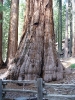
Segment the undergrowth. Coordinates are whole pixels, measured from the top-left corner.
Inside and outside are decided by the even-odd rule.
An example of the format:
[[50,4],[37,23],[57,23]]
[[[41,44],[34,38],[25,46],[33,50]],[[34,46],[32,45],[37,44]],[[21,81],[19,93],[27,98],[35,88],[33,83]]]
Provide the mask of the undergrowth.
[[75,68],[75,63],[73,64],[72,65],[71,63],[70,68]]

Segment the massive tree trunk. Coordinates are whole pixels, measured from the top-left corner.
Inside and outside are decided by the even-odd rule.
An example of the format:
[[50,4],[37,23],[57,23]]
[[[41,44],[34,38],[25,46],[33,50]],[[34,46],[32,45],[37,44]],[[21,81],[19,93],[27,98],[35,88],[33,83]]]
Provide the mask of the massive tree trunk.
[[[0,13],[0,22],[1,20],[0,25],[0,69],[2,65],[2,15],[3,15],[1,11]],[[0,0],[0,3],[3,4],[3,0]]]
[[15,55],[17,50],[18,44],[18,12],[19,4],[19,0],[11,0],[11,6],[10,19],[10,23],[9,32],[8,45],[8,62],[9,64],[11,60],[11,58],[12,60]]
[[[24,28],[23,33],[18,50],[15,58],[9,67],[8,71],[9,71],[11,75],[11,72],[13,75],[11,76],[21,80],[22,79],[31,80],[35,79],[39,77],[41,77],[47,82],[54,80],[58,80],[63,79],[64,75],[64,68],[58,58],[57,55],[55,47],[55,38],[54,31],[53,18],[52,1],[53,0],[27,0],[27,8],[26,12]],[[7,71],[7,76],[8,74],[9,73]]]

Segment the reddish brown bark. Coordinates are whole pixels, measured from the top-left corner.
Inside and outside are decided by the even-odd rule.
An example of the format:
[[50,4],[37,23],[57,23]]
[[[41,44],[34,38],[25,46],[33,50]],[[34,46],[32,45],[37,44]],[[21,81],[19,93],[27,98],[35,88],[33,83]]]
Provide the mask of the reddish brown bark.
[[64,68],[60,62],[57,56],[54,42],[55,40],[54,33],[53,16],[52,4],[52,0],[27,0],[27,10],[25,23],[24,28],[25,26],[23,33],[24,33],[21,40],[18,51],[16,57],[17,61],[16,66],[17,66],[17,70],[14,70],[18,73],[15,75],[19,78],[17,79],[35,79],[39,77],[43,77],[43,79],[47,82],[54,80],[64,79],[63,78]]
[[18,44],[18,12],[19,4],[19,0],[11,0],[11,6],[10,19],[10,25],[9,32],[8,45],[8,62],[9,64],[11,60],[11,58],[12,60],[15,55],[17,50]]

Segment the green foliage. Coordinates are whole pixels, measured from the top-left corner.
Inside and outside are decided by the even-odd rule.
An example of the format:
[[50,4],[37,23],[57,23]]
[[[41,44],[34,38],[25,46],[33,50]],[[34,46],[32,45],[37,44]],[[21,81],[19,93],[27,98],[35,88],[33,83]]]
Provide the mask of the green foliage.
[[[1,11],[3,11],[3,34],[2,39],[3,37],[2,44],[2,53],[4,54],[2,54],[4,62],[5,60],[6,62],[7,54],[7,50],[8,42],[9,28],[10,14],[10,10],[11,0],[4,0],[3,5],[2,7],[2,4],[0,8],[3,7]],[[19,39],[20,41],[20,37],[22,33],[22,31],[24,19],[25,5],[25,0],[21,0],[19,4],[19,28],[18,26]],[[2,23],[2,20],[1,21]]]
[[2,40],[2,55],[4,62],[5,60],[7,55],[7,51],[8,37],[9,26],[9,22],[10,16],[9,18],[10,12],[10,2],[11,4],[10,0],[4,0],[3,5],[1,2],[0,5],[0,13],[3,13],[3,18],[4,19],[0,20],[0,23],[3,23],[3,27]]
[[4,22],[2,21],[4,20],[0,20],[0,23]]
[[0,13],[5,10],[5,8],[1,2],[0,5]]
[[[54,16],[53,17],[54,17],[54,30],[55,30],[55,34],[56,34],[56,43],[58,41],[58,30],[60,27],[58,26],[58,20],[59,20],[59,0],[54,0],[54,2],[53,2],[53,14]],[[65,37],[66,6],[65,3],[62,4],[62,39],[64,39]],[[63,1],[63,0],[62,0]],[[65,1],[65,0],[64,1]]]
[[7,57],[7,53],[8,39],[9,27],[10,13],[10,5],[11,1],[9,0],[5,0],[3,4],[5,10],[3,10],[3,35],[2,39],[3,37],[2,42],[2,52],[3,60],[5,61]]
[[19,6],[19,21],[18,34],[18,43],[19,43],[21,35],[22,35],[23,26],[24,22],[24,14],[26,9],[25,2],[26,1],[20,1]]
[[75,63],[73,64],[72,65],[71,63],[70,68],[75,68]]
[[63,4],[62,9],[62,39],[65,39],[65,28],[66,16],[66,6],[67,5]]

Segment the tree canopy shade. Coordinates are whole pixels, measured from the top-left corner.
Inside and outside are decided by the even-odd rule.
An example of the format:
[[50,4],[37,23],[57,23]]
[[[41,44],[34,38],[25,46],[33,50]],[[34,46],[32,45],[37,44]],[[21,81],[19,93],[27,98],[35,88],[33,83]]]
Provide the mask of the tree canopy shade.
[[14,59],[9,66],[8,70],[5,75],[7,76],[11,74],[13,78],[20,80],[26,79],[27,80],[31,80],[35,79],[39,77],[41,77],[47,82],[54,80],[58,80],[63,79],[64,75],[65,69],[59,60],[57,56],[57,53],[55,47],[55,37],[54,30],[53,17],[52,0],[26,0],[27,5],[26,10],[25,22],[24,23],[23,35],[22,35],[18,50],[17,51],[16,55]]

